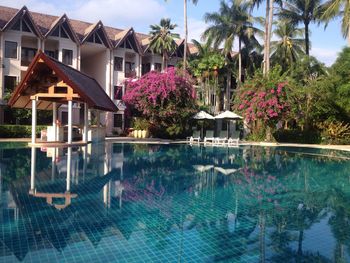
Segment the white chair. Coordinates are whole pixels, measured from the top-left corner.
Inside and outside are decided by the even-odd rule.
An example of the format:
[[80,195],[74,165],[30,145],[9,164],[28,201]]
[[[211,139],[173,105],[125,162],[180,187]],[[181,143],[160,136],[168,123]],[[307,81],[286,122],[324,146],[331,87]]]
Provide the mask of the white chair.
[[188,139],[190,143],[194,143],[192,142],[197,141],[199,143],[201,139],[200,135],[200,131],[195,130],[193,133],[194,134],[190,137],[187,137],[187,139]]
[[235,131],[233,134],[233,136],[228,139],[228,143],[229,147],[231,145],[238,145],[239,143],[240,137],[239,139],[240,135],[239,131]]
[[204,138],[204,143],[210,142],[215,143],[214,131],[212,130],[207,130],[206,132],[206,136]]
[[218,144],[225,144],[227,140],[227,131],[220,131],[220,133],[219,137],[217,137],[215,138],[215,142]]

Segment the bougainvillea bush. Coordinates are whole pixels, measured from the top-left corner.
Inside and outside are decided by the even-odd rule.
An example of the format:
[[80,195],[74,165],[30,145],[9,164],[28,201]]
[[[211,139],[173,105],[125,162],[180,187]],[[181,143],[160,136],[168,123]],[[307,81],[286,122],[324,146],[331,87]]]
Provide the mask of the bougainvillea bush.
[[192,84],[192,81],[188,74],[173,68],[169,68],[163,73],[152,71],[144,75],[138,80],[128,80],[126,83],[126,91],[123,99],[131,111],[135,111],[144,118],[149,121],[151,133],[156,136],[163,137],[178,137],[183,134],[187,125],[188,121],[196,111],[195,91]]
[[256,123],[258,123],[269,130],[275,128],[279,121],[284,121],[287,117],[290,109],[290,105],[288,102],[288,98],[287,94],[288,90],[288,82],[282,81],[279,73],[279,69],[275,69],[268,77],[264,77],[259,71],[252,79],[246,81],[242,87],[238,91],[235,100],[235,110],[242,114],[246,121],[250,125],[252,129],[257,128],[261,129],[261,127],[257,127]]

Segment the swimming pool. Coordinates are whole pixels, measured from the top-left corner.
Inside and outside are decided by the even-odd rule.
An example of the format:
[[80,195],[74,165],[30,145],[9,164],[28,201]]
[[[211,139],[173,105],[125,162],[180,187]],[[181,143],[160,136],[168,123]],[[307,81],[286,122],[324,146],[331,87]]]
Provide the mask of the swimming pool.
[[126,144],[103,143],[68,149],[32,149],[16,144],[0,144],[0,262],[258,262],[350,262],[350,154],[346,152],[310,149],[249,147],[226,148],[206,146]]

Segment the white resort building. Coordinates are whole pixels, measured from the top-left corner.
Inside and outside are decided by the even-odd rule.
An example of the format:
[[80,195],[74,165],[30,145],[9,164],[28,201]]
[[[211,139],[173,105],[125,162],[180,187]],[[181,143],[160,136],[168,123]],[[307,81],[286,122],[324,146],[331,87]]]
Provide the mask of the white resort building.
[[[12,93],[17,84],[21,81],[28,67],[38,50],[42,50],[45,54],[94,78],[118,107],[118,112],[101,114],[101,124],[106,126],[107,135],[120,133],[124,130],[125,124],[124,112],[126,108],[121,99],[125,90],[123,83],[128,78],[138,78],[142,75],[152,70],[161,70],[162,55],[152,53],[148,48],[150,35],[135,32],[133,28],[119,29],[106,26],[100,21],[93,24],[68,18],[64,13],[61,17],[28,11],[26,6],[18,9],[0,6],[0,124],[6,122],[7,115],[3,112],[7,104],[8,94]],[[77,125],[83,122],[83,108],[76,102],[73,106],[73,125]],[[181,39],[177,41],[177,50],[170,59],[168,66],[174,66],[182,56],[184,45]],[[62,105],[58,111],[58,118],[64,126],[67,122],[68,116],[67,105]]]

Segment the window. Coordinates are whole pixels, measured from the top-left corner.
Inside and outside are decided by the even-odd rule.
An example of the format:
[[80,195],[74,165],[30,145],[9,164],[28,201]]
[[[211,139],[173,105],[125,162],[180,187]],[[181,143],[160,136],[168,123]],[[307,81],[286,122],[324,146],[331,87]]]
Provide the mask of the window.
[[24,20],[22,20],[22,31],[29,32],[31,32],[30,28],[28,26]]
[[59,58],[58,57],[58,51],[56,50],[57,51],[45,50],[45,54],[55,59]]
[[114,86],[114,94],[113,99],[116,100],[121,100],[123,95],[123,87],[121,86]]
[[123,115],[121,114],[114,114],[114,127],[117,128],[122,128],[123,120]]
[[121,57],[114,57],[114,70],[117,71],[123,71],[123,58]]
[[146,64],[142,64],[142,75],[146,74],[146,73],[150,72],[151,68],[151,64],[149,63],[144,63]]
[[71,50],[66,49],[62,49],[62,54],[63,60],[62,62],[67,65],[72,65],[73,57],[73,51]]
[[10,94],[13,92],[16,86],[17,81],[17,77],[13,76],[4,76],[4,85],[5,93]]
[[160,63],[155,63],[154,67],[155,71],[161,72],[162,66],[162,64]]
[[52,31],[51,36],[54,36],[59,37],[59,27],[57,27]]
[[130,62],[125,62],[125,77],[129,78],[136,77],[135,64],[136,63]]
[[5,41],[5,58],[12,58],[17,59],[17,42],[7,41]]
[[60,36],[63,38],[69,38],[67,34],[63,28],[64,27],[60,27]]
[[20,31],[21,29],[20,28],[21,24],[21,20],[17,20],[15,24],[10,28],[13,30]]
[[36,49],[32,48],[22,47],[21,52],[21,66],[28,66],[30,64],[34,57],[37,51]]

